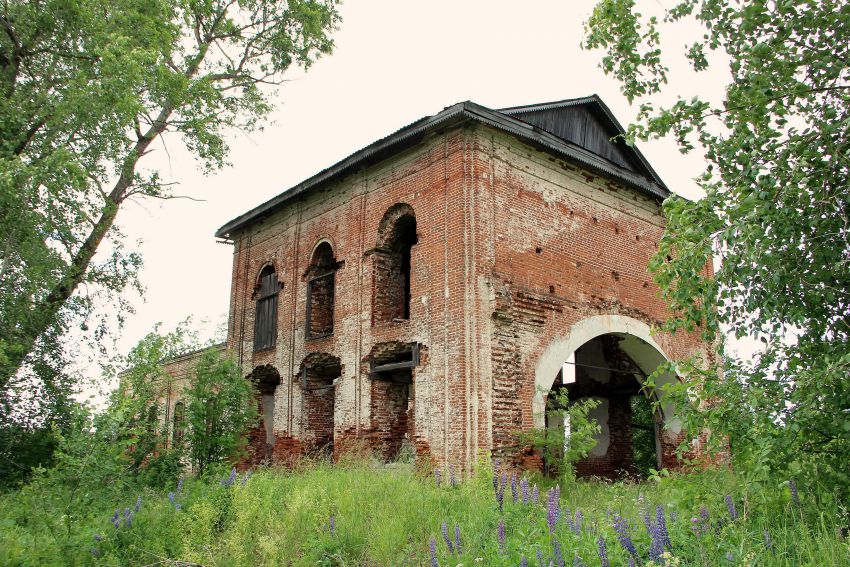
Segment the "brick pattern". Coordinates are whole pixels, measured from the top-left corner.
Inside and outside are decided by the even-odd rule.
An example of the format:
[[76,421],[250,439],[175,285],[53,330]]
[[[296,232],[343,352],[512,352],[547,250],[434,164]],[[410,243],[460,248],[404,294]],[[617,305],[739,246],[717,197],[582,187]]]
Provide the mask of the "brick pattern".
[[[535,394],[535,366],[545,349],[586,317],[618,313],[654,326],[668,315],[645,268],[664,229],[660,203],[482,125],[460,125],[425,138],[417,146],[299,198],[234,235],[234,261],[228,345],[237,355],[246,374],[259,365],[269,364],[278,369],[282,381],[275,391],[275,460],[286,460],[316,439],[308,417],[313,407],[301,390],[299,369],[310,353],[324,352],[339,358],[341,370],[332,412],[334,439],[350,444],[361,438],[387,456],[403,429],[420,454],[445,467],[449,462],[468,474],[481,450],[511,453],[530,466],[540,459],[516,446],[512,432],[533,426],[532,399]],[[323,240],[332,246],[336,262],[332,336],[308,340],[306,277],[314,249]],[[392,341],[422,344],[429,356],[414,370],[405,405],[403,391],[374,384],[364,367],[373,346]],[[252,351],[255,306],[251,290],[263,265],[273,263],[283,287],[278,296],[278,331],[274,350]],[[410,247],[410,311],[407,319],[383,305],[398,305],[398,269],[392,267],[394,227],[408,213],[416,218],[416,244]],[[675,357],[708,350],[695,334],[661,335],[656,340],[668,356]]]

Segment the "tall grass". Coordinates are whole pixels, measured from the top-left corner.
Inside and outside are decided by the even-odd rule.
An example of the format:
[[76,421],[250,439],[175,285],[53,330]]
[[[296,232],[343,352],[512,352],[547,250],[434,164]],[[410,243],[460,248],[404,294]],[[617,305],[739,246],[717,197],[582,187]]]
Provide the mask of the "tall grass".
[[[476,477],[451,485],[449,471],[441,471],[439,487],[434,476],[423,476],[404,466],[389,468],[364,460],[340,465],[313,463],[295,470],[263,469],[247,478],[241,473],[228,481],[228,471],[217,470],[201,479],[189,479],[178,489],[176,482],[157,490],[137,491],[130,485],[79,487],[91,492],[77,511],[61,507],[68,494],[43,478],[17,492],[0,496],[0,562],[5,565],[358,565],[392,566],[415,565],[519,565],[524,557],[529,565],[538,566],[538,551],[545,564],[559,565],[558,550],[564,564],[602,565],[598,540],[604,541],[610,565],[648,564],[652,552],[658,563],[689,565],[850,565],[850,544],[838,533],[846,521],[826,488],[800,487],[798,503],[785,483],[769,486],[750,484],[726,470],[657,478],[643,484],[620,483],[564,482],[557,500],[548,495],[552,482],[530,477],[529,492],[537,483],[540,502],[523,504],[521,494],[513,501],[510,473],[503,475],[482,464]],[[624,519],[637,555],[631,556],[621,544],[613,525],[616,517]],[[499,545],[497,534],[501,521],[505,528],[504,547]],[[663,519],[670,544],[663,544],[659,518]],[[549,500],[556,500],[558,520],[550,526],[553,510]],[[441,529],[443,522],[453,551],[449,550]],[[737,520],[731,516],[726,497],[734,504]],[[432,558],[428,544],[433,537],[436,553]],[[460,551],[455,542],[455,525],[460,533]],[[502,491],[501,511],[496,496]]]

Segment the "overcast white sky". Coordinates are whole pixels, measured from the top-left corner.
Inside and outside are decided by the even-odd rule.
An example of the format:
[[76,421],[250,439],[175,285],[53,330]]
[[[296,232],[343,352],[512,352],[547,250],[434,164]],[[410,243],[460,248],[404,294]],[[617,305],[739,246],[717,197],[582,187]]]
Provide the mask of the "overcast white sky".
[[[124,353],[160,320],[168,330],[187,316],[219,322],[227,315],[233,247],[216,243],[213,233],[225,222],[400,127],[465,99],[494,108],[558,100],[598,93],[624,125],[632,120],[636,112],[619,92],[617,83],[598,68],[601,52],[586,52],[579,48],[583,26],[595,3],[591,0],[461,1],[348,0],[340,9],[343,17],[333,54],[319,61],[306,73],[294,70],[279,92],[276,111],[264,131],[249,135],[234,131],[231,137],[230,167],[205,178],[176,138],[170,138],[142,163],[159,167],[164,180],[180,182],[175,191],[204,201],[178,200],[130,204],[117,219],[130,242],[140,239],[145,266],[140,278],[147,289],[145,299],[134,299],[137,309],[120,333],[118,349]],[[692,179],[704,167],[698,155],[682,156],[670,141],[640,145],[646,157],[671,189],[692,199],[700,196]],[[687,30],[663,36],[676,57],[666,62],[675,72],[667,100],[675,93],[690,96],[723,87],[722,69],[697,81],[680,59],[681,47],[687,39]],[[656,13],[664,3],[650,0],[641,9]]]

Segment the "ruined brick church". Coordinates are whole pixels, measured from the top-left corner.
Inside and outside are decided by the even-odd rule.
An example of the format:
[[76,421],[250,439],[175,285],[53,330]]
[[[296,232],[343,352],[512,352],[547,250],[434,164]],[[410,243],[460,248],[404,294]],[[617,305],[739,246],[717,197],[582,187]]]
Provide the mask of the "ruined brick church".
[[669,314],[646,270],[664,229],[661,201],[671,193],[640,152],[617,137],[623,128],[598,96],[496,110],[465,101],[404,127],[223,225],[215,235],[234,244],[228,346],[256,387],[263,421],[251,433],[251,460],[279,462],[296,455],[325,452],[336,457],[354,443],[367,444],[378,456],[391,461],[405,448],[440,465],[470,471],[482,450],[525,466],[545,466],[539,456],[517,443],[515,432],[554,424],[544,411],[551,390],[566,390],[571,401],[591,397],[602,402],[592,414],[602,427],[595,449],[578,464],[578,474],[612,477],[634,471],[637,435],[649,440],[655,465],[672,466],[679,432],[665,405],[637,424],[635,404],[648,403],[641,384],[663,361],[708,351],[696,335],[650,334]]

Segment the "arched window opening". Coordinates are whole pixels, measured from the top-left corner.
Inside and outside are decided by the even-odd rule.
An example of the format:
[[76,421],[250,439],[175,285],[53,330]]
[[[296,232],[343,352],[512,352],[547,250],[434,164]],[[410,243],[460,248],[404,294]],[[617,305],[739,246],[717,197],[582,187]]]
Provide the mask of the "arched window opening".
[[410,318],[412,270],[411,259],[412,247],[418,243],[414,210],[409,205],[399,204],[389,209],[380,223],[378,245],[374,252],[374,276],[373,323],[389,322],[398,319],[405,320]]
[[268,264],[261,272],[255,289],[256,305],[255,317],[254,350],[261,351],[274,348],[276,343],[277,299],[280,288],[274,267]]
[[256,368],[247,377],[254,384],[258,413],[258,422],[249,432],[248,436],[249,440],[248,449],[253,463],[258,464],[270,461],[273,455],[276,438],[274,430],[275,398],[276,387],[281,383],[280,376],[276,368],[270,365],[264,365]]
[[342,367],[338,358],[326,353],[314,353],[307,356],[301,366],[300,378],[303,395],[303,411],[305,439],[309,448],[316,453],[332,456],[334,448],[335,398],[335,388],[337,379],[341,376]]
[[[654,408],[652,398],[642,385],[648,374],[654,371],[655,367],[649,368],[646,361],[638,361],[629,353],[655,350],[635,336],[610,333],[598,336],[586,342],[571,355],[558,374],[547,397],[550,401],[556,399],[567,400],[571,403],[591,397],[601,403],[587,416],[600,425],[601,431],[596,438],[597,443],[588,456],[575,463],[576,475],[580,477],[602,477],[612,479],[627,477],[647,477],[651,469],[660,468],[660,458],[658,437],[661,418]],[[553,431],[564,432],[568,443],[570,424],[550,405],[546,418],[546,427]],[[552,462],[544,462],[544,471],[549,475],[558,473]],[[641,345],[639,349],[634,349],[632,343]],[[566,392],[568,396],[559,396],[558,392]]]
[[306,326],[308,339],[325,337],[333,334],[334,326],[334,309],[335,275],[338,265],[334,257],[333,250],[328,242],[322,242],[314,251],[307,274],[307,303]]
[[179,446],[183,441],[185,429],[185,407],[182,401],[175,402],[173,421],[173,446]]

